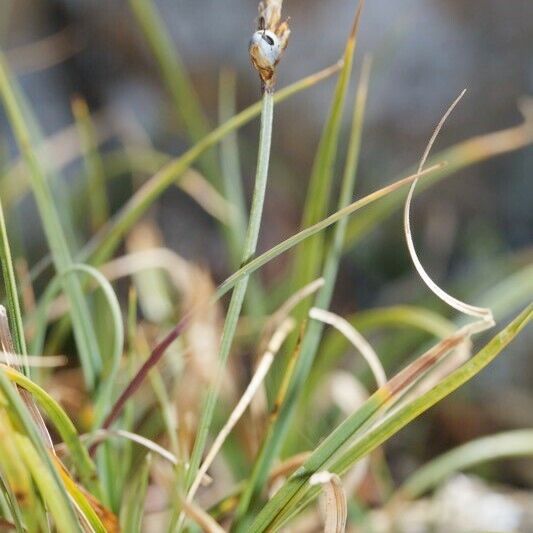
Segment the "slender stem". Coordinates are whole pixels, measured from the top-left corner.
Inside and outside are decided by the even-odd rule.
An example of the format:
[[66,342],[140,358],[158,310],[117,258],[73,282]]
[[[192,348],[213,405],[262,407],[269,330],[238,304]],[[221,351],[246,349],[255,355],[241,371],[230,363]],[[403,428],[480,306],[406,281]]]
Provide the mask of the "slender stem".
[[0,202],[0,254],[1,266],[5,289],[8,307],[8,320],[13,334],[15,353],[21,355],[25,373],[29,376],[29,370],[21,309],[17,291],[17,284],[13,264],[2,203]]
[[[198,470],[211,424],[225,366],[228,358],[250,276],[244,276],[234,287],[222,335],[219,356],[219,364],[216,376],[207,394],[185,482],[188,490]],[[273,116],[273,93],[265,92],[263,96],[259,148],[255,185],[249,223],[242,256],[242,264],[247,263],[255,253],[260,228],[267,182],[271,144]]]

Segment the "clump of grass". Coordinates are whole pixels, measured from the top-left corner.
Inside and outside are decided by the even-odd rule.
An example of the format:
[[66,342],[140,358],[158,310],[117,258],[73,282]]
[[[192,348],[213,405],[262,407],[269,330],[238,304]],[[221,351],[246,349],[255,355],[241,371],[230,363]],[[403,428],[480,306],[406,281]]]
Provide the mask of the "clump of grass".
[[[41,157],[44,148],[32,137],[27,110],[5,58],[0,55],[0,91],[41,216],[55,274],[37,298],[36,309],[23,312],[18,300],[23,289],[16,277],[9,237],[9,213],[29,186],[19,179],[21,163],[12,161],[1,185],[0,250],[7,309],[0,308],[0,524],[18,531],[171,531],[203,529],[207,531],[275,531],[302,517],[321,528],[323,519],[312,512],[314,500],[322,493],[324,531],[344,531],[353,505],[360,509],[362,529],[369,506],[355,492],[364,475],[379,477],[368,457],[408,423],[479,373],[519,334],[533,317],[527,290],[531,267],[514,273],[495,287],[487,307],[472,306],[451,296],[428,276],[415,250],[409,210],[417,183],[426,188],[468,165],[533,143],[530,123],[471,139],[438,154],[425,169],[431,147],[457,99],[439,123],[416,170],[357,201],[353,200],[372,62],[364,60],[355,97],[348,147],[335,211],[330,214],[330,197],[335,189],[342,119],[349,90],[364,3],[359,4],[341,61],[276,92],[277,69],[291,33],[279,0],[262,1],[249,53],[261,80],[262,101],[236,114],[232,113],[234,83],[227,72],[221,75],[220,125],[213,130],[152,0],[129,1],[158,64],[191,147],[177,158],[127,143],[112,153],[101,152],[98,128],[82,98],[73,101],[80,160],[90,193],[91,228],[76,228],[88,241],[79,251],[71,247]],[[346,319],[329,310],[343,251],[403,204],[407,249],[423,282],[445,303],[477,320],[466,326],[418,306],[397,306],[360,312]],[[316,154],[299,232],[257,256],[273,135],[274,105],[338,73],[338,80]],[[193,164],[200,168],[188,192],[221,225],[233,273],[216,288],[207,274],[163,245],[152,225],[139,222],[164,191],[186,177]],[[391,514],[438,483],[444,476],[482,461],[533,454],[530,432],[523,430],[489,437],[465,445],[426,465],[390,494],[382,507]],[[373,348],[366,338],[367,331],[385,325],[423,330],[397,374],[386,365],[388,354]],[[260,115],[256,181],[248,215],[238,179],[238,128]],[[117,213],[110,215],[107,180],[125,170],[146,174],[146,179]],[[294,253],[292,268],[278,284],[285,303],[256,280],[248,291],[255,272],[286,251]],[[372,394],[365,378],[336,371],[347,340],[362,353],[378,386]],[[516,317],[479,351],[473,348],[472,337],[495,325],[491,308]],[[53,346],[69,350],[68,333],[73,330],[76,350],[68,352],[69,370],[59,367],[66,357],[48,355]],[[131,278],[128,301],[121,302],[111,284],[121,277]],[[302,426],[320,436],[305,449],[295,441]],[[323,393],[327,378],[341,388],[334,402]],[[328,416],[308,416],[318,395]],[[252,346],[257,358],[245,365],[238,355]],[[223,141],[220,166],[213,151]],[[116,252],[125,237],[129,236],[123,256]],[[226,311],[222,297],[231,293]]]

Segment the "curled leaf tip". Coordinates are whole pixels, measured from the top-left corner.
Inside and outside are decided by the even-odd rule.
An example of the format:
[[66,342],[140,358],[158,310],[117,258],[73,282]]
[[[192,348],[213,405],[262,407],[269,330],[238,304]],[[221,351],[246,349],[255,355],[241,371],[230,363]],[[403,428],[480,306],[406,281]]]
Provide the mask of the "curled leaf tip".
[[251,61],[254,67],[258,71],[262,84],[264,91],[272,91],[275,83],[275,71],[284,51],[287,47],[290,34],[290,29],[288,24],[288,20],[282,21],[281,16],[282,0],[265,0],[259,3],[259,13],[257,29],[253,35],[250,44],[249,50]]

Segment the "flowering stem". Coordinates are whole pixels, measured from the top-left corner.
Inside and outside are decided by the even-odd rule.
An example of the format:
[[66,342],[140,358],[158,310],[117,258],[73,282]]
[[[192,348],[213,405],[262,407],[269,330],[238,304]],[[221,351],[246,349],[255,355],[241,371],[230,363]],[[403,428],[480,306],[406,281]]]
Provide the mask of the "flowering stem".
[[[250,276],[245,276],[235,285],[226,318],[222,335],[217,373],[207,393],[195,442],[192,452],[185,481],[186,490],[188,490],[198,470],[211,424],[218,394],[237,325],[248,283]],[[249,223],[242,255],[242,264],[246,263],[252,259],[255,254],[261,222],[267,181],[271,146],[273,115],[273,92],[265,91],[263,95],[258,159],[254,191]]]

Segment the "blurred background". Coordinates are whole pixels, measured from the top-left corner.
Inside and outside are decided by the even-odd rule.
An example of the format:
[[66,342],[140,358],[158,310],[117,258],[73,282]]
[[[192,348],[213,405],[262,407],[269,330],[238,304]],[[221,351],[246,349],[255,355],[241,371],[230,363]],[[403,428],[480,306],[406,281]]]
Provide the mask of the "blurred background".
[[[374,59],[357,186],[357,197],[373,191],[416,164],[436,124],[450,103],[465,86],[468,92],[437,141],[435,152],[471,137],[512,127],[522,122],[520,107],[533,91],[533,2],[529,0],[368,0],[362,20],[356,68],[358,73],[365,53]],[[64,162],[60,194],[75,205],[74,214],[84,220],[83,201],[76,197],[81,163],[72,157],[72,98],[80,95],[90,107],[104,152],[127,140],[150,139],[156,148],[170,154],[181,154],[188,145],[156,65],[126,1],[119,0],[0,0],[0,43],[37,118],[44,138],[54,139],[55,157]],[[423,262],[434,278],[449,291],[477,305],[505,276],[524,270],[533,258],[533,154],[531,148],[510,152],[463,170],[417,197],[413,207],[415,238]],[[489,370],[392,440],[389,452],[394,475],[401,479],[416,464],[451,446],[493,431],[533,426],[533,370],[532,359],[533,333],[530,327]],[[156,1],[212,125],[216,124],[220,70],[236,73],[238,110],[259,99],[258,77],[249,64],[247,48],[257,12],[256,0],[160,0]],[[265,250],[297,230],[311,167],[335,82],[331,79],[276,107],[273,161],[259,249]],[[400,212],[384,221],[344,256],[333,305],[341,315],[379,306],[416,303],[445,312],[426,289],[414,271],[405,246]],[[284,9],[291,18],[292,38],[279,72],[280,87],[334,63],[341,55],[355,9],[354,0],[286,0]],[[183,256],[208,268],[217,282],[225,278],[231,271],[217,224],[183,192],[168,189],[152,212],[168,245]],[[32,265],[47,252],[32,198],[26,195],[10,207],[12,227]],[[242,177],[249,197],[255,165],[256,121],[239,131]],[[494,466],[493,478],[520,486],[533,485],[532,465],[515,461]],[[260,273],[264,283],[274,288],[290,262],[290,253],[269,265]],[[3,165],[17,153],[4,114],[0,111],[0,142]],[[108,186],[112,210],[118,209],[131,194],[130,181],[117,179]],[[346,144],[351,109],[346,109],[342,146]],[[377,335],[374,340],[379,350],[395,340]],[[497,318],[502,321],[511,316],[504,311]]]

